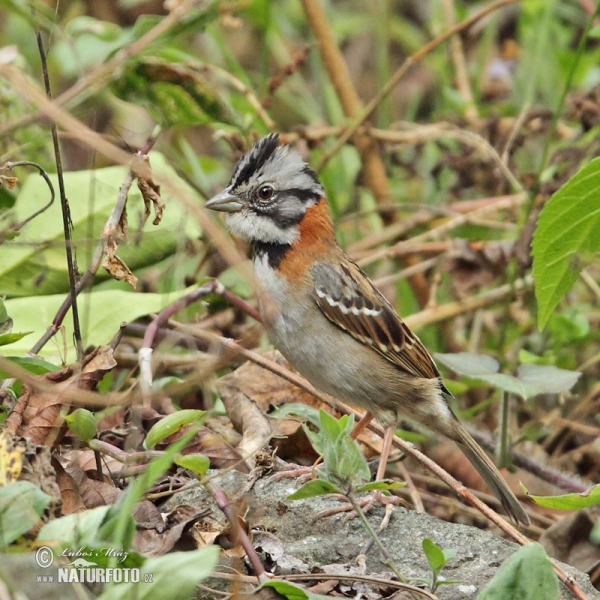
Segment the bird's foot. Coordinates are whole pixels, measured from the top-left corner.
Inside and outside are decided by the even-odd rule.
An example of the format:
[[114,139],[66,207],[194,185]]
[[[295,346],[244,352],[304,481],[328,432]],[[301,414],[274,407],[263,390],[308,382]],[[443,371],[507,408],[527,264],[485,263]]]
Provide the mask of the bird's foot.
[[[387,511],[387,506],[398,506],[401,501],[397,496],[391,495],[387,496],[383,494],[381,490],[374,490],[357,500],[357,504],[363,513],[368,513],[375,505],[379,503],[385,506]],[[326,517],[346,512],[348,513],[344,522],[359,517],[351,503],[345,503],[337,507],[330,508],[320,512],[314,517],[313,521]],[[338,499],[345,500],[346,496],[336,496]]]
[[279,471],[269,477],[270,482],[280,481],[287,478],[298,478],[297,485],[299,486],[312,479],[317,478],[314,469],[314,465],[310,467],[296,465],[292,466],[290,464],[290,468]]

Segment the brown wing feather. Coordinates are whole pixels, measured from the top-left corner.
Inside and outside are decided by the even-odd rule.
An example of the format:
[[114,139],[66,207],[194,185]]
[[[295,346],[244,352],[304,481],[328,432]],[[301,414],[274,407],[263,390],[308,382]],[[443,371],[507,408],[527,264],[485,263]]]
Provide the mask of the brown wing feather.
[[439,377],[439,373],[433,360],[418,338],[410,330],[388,302],[356,264],[348,259],[338,265],[322,262],[317,263],[310,270],[314,283],[316,303],[328,319],[360,342],[371,347],[388,360],[403,370],[415,376],[429,379]]

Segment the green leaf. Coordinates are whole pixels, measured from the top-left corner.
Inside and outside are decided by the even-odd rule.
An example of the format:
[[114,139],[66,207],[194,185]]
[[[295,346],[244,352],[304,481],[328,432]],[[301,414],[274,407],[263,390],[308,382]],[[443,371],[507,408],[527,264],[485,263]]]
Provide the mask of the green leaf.
[[292,415],[305,419],[318,426],[319,422],[319,410],[315,408],[302,403],[291,403],[287,404],[283,404],[278,407],[269,413],[269,417],[277,419],[282,419]]
[[[191,288],[167,294],[144,294],[131,291],[112,290],[100,291],[95,290],[88,294],[81,294],[78,300],[82,309],[82,314],[87,315],[85,331],[84,345],[101,345],[109,343],[118,330],[122,322],[131,322],[147,314],[157,313],[174,301],[190,292]],[[6,301],[16,324],[24,329],[29,328],[33,330],[35,340],[43,335],[65,298],[64,294],[39,297],[16,298]],[[76,361],[76,353],[73,342],[73,326],[70,313],[62,324],[65,328],[64,339],[67,345],[66,364]],[[61,353],[63,341],[61,331],[55,336],[56,343],[49,343],[38,353],[51,361],[61,362],[62,358]],[[21,340],[11,346],[11,352],[26,354],[32,345],[31,341]]]
[[113,84],[112,88],[116,95],[124,100],[145,106],[155,119],[167,126],[178,125],[199,125],[217,122],[231,122],[231,116],[215,92],[214,85],[210,85],[200,71],[185,64],[172,62],[156,57],[140,57],[130,61],[119,79]]
[[79,408],[74,411],[65,417],[65,422],[74,435],[82,441],[87,443],[97,435],[97,425],[93,414],[89,411],[83,408]]
[[[20,230],[19,245],[3,245],[0,263],[0,295],[21,296],[36,296],[67,293],[69,289],[68,271],[64,248],[62,212],[57,202],[41,216],[32,220]],[[181,178],[160,153],[151,152],[150,162],[157,184],[169,180],[177,190],[178,197],[169,192],[169,186],[163,185],[161,194],[166,206],[160,226],[154,226],[150,218],[141,229],[136,214],[143,212],[144,206],[141,193],[134,185],[128,195],[129,234],[134,243],[120,243],[118,250],[119,257],[133,270],[152,265],[177,251],[184,243],[186,238],[197,239],[201,230],[182,202],[178,201],[179,196],[198,197],[197,193]],[[121,186],[128,172],[128,166],[113,166],[99,169],[65,172],[64,180],[73,226],[73,243],[77,248],[80,263],[86,261],[89,244],[97,242],[102,229],[113,209]],[[14,207],[15,220],[23,220],[48,201],[49,193],[44,180],[37,175],[29,175],[21,188]],[[95,281],[111,279],[104,269],[99,269]],[[11,306],[15,300],[10,300],[5,303],[8,314],[18,323]],[[58,190],[57,175],[48,174],[54,186]],[[87,311],[87,306],[82,312],[94,316],[94,310]],[[97,238],[89,240],[90,230]],[[31,307],[31,317],[35,316],[36,309]],[[82,294],[79,298],[81,303],[86,296]],[[133,305],[138,301],[128,300]],[[72,332],[66,339],[72,339]],[[51,321],[46,321],[46,329]]]
[[32,333],[32,331],[25,331],[27,332],[13,333],[8,333],[0,334],[0,346],[2,346],[15,343],[26,336]]
[[535,292],[538,305],[538,326],[541,330],[545,325],[560,301],[573,285],[582,270],[593,258],[600,249],[600,237],[597,233],[600,229],[600,158],[595,158],[568,181],[548,200],[540,214],[532,241],[533,267],[533,274],[535,281]]
[[539,387],[522,381],[518,378],[508,374],[500,373],[496,374],[478,377],[478,379],[485,381],[502,390],[519,396],[524,399],[527,399],[538,395],[543,392]]
[[[140,572],[140,583],[125,583],[107,587],[97,600],[129,600],[133,598],[137,600],[163,600],[167,597],[171,600],[189,600],[195,592],[198,583],[209,576],[215,568],[218,561],[220,550],[218,546],[208,546],[198,550],[187,552],[176,552],[153,558],[149,558],[143,565]],[[153,583],[141,583],[150,581]]]
[[600,503],[600,484],[595,485],[585,492],[581,493],[573,493],[555,496],[537,496],[529,494],[525,486],[521,483],[522,488],[529,498],[530,498],[537,504],[544,507],[561,510],[578,510]]
[[544,392],[552,394],[564,392],[572,388],[575,384],[581,375],[581,372],[563,369],[552,366],[534,364],[530,363],[519,366],[517,371],[518,379],[527,384],[535,385]]
[[503,563],[494,577],[478,596],[477,600],[557,600],[559,596],[559,586],[557,577],[543,548],[538,542],[524,545]]
[[299,489],[295,492],[287,497],[287,500],[297,500],[317,496],[335,493],[339,494],[342,493],[336,486],[329,482],[321,479],[316,479],[306,483]]
[[[0,299],[0,328],[3,327],[8,320],[8,313],[5,306],[4,301],[1,297]],[[0,329],[0,333],[4,330]]]
[[78,513],[74,513],[51,521],[44,525],[40,531],[37,538],[38,541],[51,541],[67,543],[74,542],[90,545],[94,545],[97,541],[99,531],[106,520],[111,508],[110,506],[101,506]]
[[323,447],[323,457],[327,479],[335,483],[345,487],[357,484],[361,485],[369,481],[371,476],[366,459],[355,441],[349,437],[348,433],[344,433],[343,436],[334,441],[326,438]]
[[360,493],[376,490],[387,490],[398,489],[406,486],[406,482],[398,482],[390,480],[383,480],[371,482],[359,487],[355,492]]
[[276,580],[278,581],[269,581],[263,584],[260,589],[266,587],[274,589],[279,594],[288,600],[330,600],[330,596],[321,595],[312,593],[305,589],[285,581]]
[[175,463],[183,468],[193,471],[197,475],[201,477],[207,472],[210,467],[210,460],[206,455],[200,454],[190,454],[188,455],[176,455],[175,459]]
[[481,376],[493,374],[499,371],[499,364],[497,360],[490,356],[479,354],[461,352],[448,354],[438,353],[435,354],[435,358],[443,364],[458,374],[474,378],[481,378]]
[[337,419],[321,409],[319,412],[320,430],[332,441],[336,441],[342,436],[346,428],[349,418],[345,415]]
[[51,501],[51,497],[41,491],[38,487],[27,481],[17,481],[4,486],[0,487],[0,547],[4,547],[9,545],[39,522],[39,518]]
[[444,552],[442,549],[429,538],[424,538],[422,544],[423,549],[431,569],[436,578],[440,571],[455,554],[457,552],[453,550]]
[[517,371],[518,376],[498,372],[500,364],[490,356],[466,353],[457,353],[455,354],[435,354],[438,360],[457,373],[476,379],[484,381],[509,393],[515,394],[525,399],[531,398],[543,393],[559,393],[571,388],[580,376],[579,372],[560,369],[553,366],[530,364],[520,365]]
[[116,24],[101,20],[85,15],[80,15],[70,20],[65,27],[66,32],[73,37],[77,37],[86,34],[91,35],[105,41],[113,41],[120,37],[122,31],[120,27]]
[[206,413],[207,411],[187,409],[168,415],[156,423],[149,431],[143,444],[146,449],[151,449],[158,443],[175,433],[186,426],[199,421]]
[[[7,359],[34,374],[39,375],[60,370],[60,367],[41,359],[37,358],[24,356],[25,357],[8,356]],[[0,368],[0,379],[5,379],[11,376]]]

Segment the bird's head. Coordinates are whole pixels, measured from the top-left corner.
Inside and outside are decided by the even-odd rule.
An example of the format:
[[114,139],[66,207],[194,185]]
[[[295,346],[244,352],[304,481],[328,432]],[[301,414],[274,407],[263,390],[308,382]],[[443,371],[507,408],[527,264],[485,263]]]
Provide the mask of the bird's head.
[[288,146],[278,146],[278,134],[269,134],[256,142],[248,153],[241,157],[235,167],[228,186],[204,205],[208,208],[227,213],[227,223],[231,232],[247,241],[271,244],[292,244],[299,238],[298,226],[309,208],[316,205],[324,196],[324,190],[315,173],[304,161],[299,154]]

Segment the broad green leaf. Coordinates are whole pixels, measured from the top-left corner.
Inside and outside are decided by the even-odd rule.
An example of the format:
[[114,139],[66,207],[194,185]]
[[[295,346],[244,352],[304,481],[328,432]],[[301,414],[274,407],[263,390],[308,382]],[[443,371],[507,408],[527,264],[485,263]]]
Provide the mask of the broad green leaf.
[[12,344],[29,335],[34,332],[30,331],[15,333],[8,333],[0,334],[0,346]]
[[485,381],[502,390],[519,396],[524,399],[530,398],[540,394],[544,390],[535,385],[524,382],[518,378],[508,374],[500,373],[495,374],[478,376],[478,379]]
[[571,388],[579,377],[581,373],[544,365],[530,364],[520,365],[517,371],[517,376],[498,372],[500,364],[490,356],[466,353],[458,353],[456,354],[435,354],[437,359],[455,372],[465,376],[484,381],[507,392],[517,395],[525,399],[531,398],[543,393],[559,393]]
[[600,158],[595,158],[568,181],[548,200],[540,214],[532,242],[533,266],[533,274],[535,281],[535,293],[538,304],[538,328],[543,329],[555,308],[577,279],[581,271],[593,258],[600,249],[600,185]]
[[331,600],[330,596],[315,594],[298,586],[285,581],[269,581],[262,585],[261,588],[268,587],[273,589],[280,595],[289,600]]
[[197,550],[188,552],[176,552],[149,559],[142,565],[140,575],[140,583],[125,583],[107,587],[97,600],[129,600],[133,598],[137,600],[189,600],[195,592],[198,583],[209,576],[215,568],[219,557],[220,550],[219,546],[208,546]]
[[[78,299],[84,335],[84,346],[108,344],[118,330],[122,322],[131,322],[145,315],[158,312],[171,303],[192,290],[188,289],[166,294],[144,294],[131,291],[112,290],[94,291],[88,294],[81,294]],[[23,329],[28,328],[33,330],[33,334],[28,338],[20,340],[11,346],[11,352],[26,354],[33,344],[32,339],[37,340],[45,332],[65,298],[64,294],[38,297],[16,298],[5,301],[17,326]],[[73,342],[73,327],[70,311],[63,323],[65,330],[64,341],[61,332],[40,351],[40,355],[50,360],[60,363],[63,357],[62,352],[63,343],[67,344],[66,364],[72,363],[76,358]]]
[[600,503],[600,484],[594,486],[585,492],[581,493],[572,493],[555,496],[538,496],[530,494],[522,483],[521,486],[529,498],[530,498],[537,504],[544,507],[561,510],[579,510]]
[[530,363],[519,366],[517,371],[518,379],[527,384],[531,384],[536,386],[546,393],[560,393],[571,389],[575,384],[581,375],[580,372],[563,369],[552,366],[534,364]]
[[180,430],[184,427],[193,423],[197,423],[206,413],[206,411],[188,409],[181,410],[166,416],[155,424],[149,431],[143,444],[145,448],[150,449],[163,440]]
[[37,524],[41,515],[51,501],[51,497],[41,491],[38,487],[27,481],[17,481],[0,487],[0,547],[6,547]]
[[87,410],[82,408],[78,408],[64,418],[68,427],[77,438],[87,443],[97,435],[97,425],[93,414]]
[[[64,246],[62,213],[58,200],[47,211],[24,226],[20,232],[19,245],[3,244],[0,265],[0,295],[27,296],[66,293],[70,288]],[[130,189],[127,207],[130,238],[136,243],[120,243],[117,254],[133,270],[153,264],[177,251],[186,238],[197,238],[201,231],[186,208],[177,198],[184,194],[196,199],[197,193],[182,180],[160,153],[150,153],[150,163],[157,183],[162,184],[161,193],[166,205],[162,222],[157,226],[152,225],[151,217],[140,232],[139,222],[144,209],[141,193],[135,185]],[[121,186],[128,172],[126,166],[114,166],[90,171],[74,171],[65,173],[64,178],[73,226],[73,237],[80,268],[88,262],[90,249],[95,247],[108,217],[113,209]],[[43,179],[37,175],[29,175],[20,191],[14,207],[16,220],[24,219],[48,202],[49,192]],[[171,195],[165,182],[169,182],[183,193],[175,196]],[[110,279],[108,274],[101,268],[96,275],[97,280]],[[48,175],[57,191],[58,183],[55,175]],[[10,307],[10,301],[6,301],[8,314],[17,322]]]
[[[44,360],[32,357],[26,357],[8,356],[6,358],[17,365],[36,375],[40,375],[45,373],[54,372],[61,369],[57,366]],[[10,374],[0,368],[0,379],[4,379],[10,377]]]
[[210,467],[210,460],[206,455],[200,454],[191,454],[187,455],[176,455],[175,459],[175,463],[185,469],[190,470],[200,477],[206,473]]
[[479,595],[477,600],[557,600],[559,596],[559,586],[557,577],[543,548],[539,543],[535,542],[524,545],[502,564],[495,576]]
[[461,352],[448,354],[436,353],[434,357],[443,364],[458,374],[474,378],[479,378],[483,375],[487,375],[497,373],[499,369],[499,364],[497,360],[490,356],[479,354]]
[[356,492],[359,493],[367,492],[375,490],[384,490],[398,489],[406,486],[406,482],[399,482],[388,480],[381,480],[368,483],[356,489]]
[[317,496],[335,493],[339,494],[341,491],[333,484],[327,481],[319,479],[315,479],[306,483],[299,489],[295,492],[287,497],[287,500],[297,500]]

